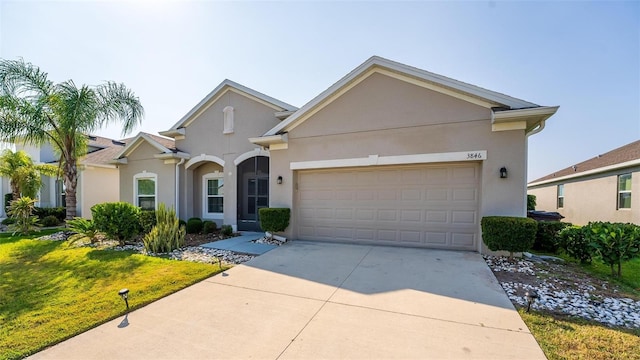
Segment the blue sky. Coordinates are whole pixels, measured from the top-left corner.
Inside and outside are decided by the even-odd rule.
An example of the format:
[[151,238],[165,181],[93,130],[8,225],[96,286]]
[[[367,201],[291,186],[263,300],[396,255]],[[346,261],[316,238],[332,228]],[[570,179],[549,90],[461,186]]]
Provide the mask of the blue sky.
[[[136,130],[154,133],[168,129],[226,77],[230,79],[291,104],[301,106],[371,56],[377,55],[542,105],[561,105],[559,112],[548,121],[545,130],[529,139],[529,180],[534,179],[634,141],[640,139],[640,2],[634,2],[305,2],[102,2],[16,1],[0,0],[0,57],[11,60],[20,57],[41,67],[55,81],[73,79],[76,83],[97,84],[105,80],[123,82],[140,97],[146,112],[142,125]],[[121,137],[119,128],[111,127],[97,134],[115,138]]]

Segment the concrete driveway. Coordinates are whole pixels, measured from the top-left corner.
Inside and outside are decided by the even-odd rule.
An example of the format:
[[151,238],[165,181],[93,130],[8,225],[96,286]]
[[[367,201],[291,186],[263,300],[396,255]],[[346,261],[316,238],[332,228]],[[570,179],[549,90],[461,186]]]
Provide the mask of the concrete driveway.
[[[546,359],[543,353],[479,254],[474,253],[295,241],[131,313],[127,318],[117,319],[34,355],[33,359],[249,359],[333,359],[344,358],[363,359],[408,358],[431,359]],[[131,302],[135,304],[135,294],[131,294]]]

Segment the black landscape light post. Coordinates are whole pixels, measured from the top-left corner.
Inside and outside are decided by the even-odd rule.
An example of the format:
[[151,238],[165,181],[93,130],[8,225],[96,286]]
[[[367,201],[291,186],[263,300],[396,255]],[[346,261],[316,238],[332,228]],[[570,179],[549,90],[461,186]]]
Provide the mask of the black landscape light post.
[[121,289],[118,294],[120,295],[125,302],[127,310],[128,312],[129,308],[128,301],[128,296],[129,290],[125,288],[123,289]]
[[525,298],[526,296],[528,306],[527,307],[527,312],[531,311],[530,310],[531,304],[535,302],[538,297],[538,295],[536,291],[534,290],[529,290],[525,292]]

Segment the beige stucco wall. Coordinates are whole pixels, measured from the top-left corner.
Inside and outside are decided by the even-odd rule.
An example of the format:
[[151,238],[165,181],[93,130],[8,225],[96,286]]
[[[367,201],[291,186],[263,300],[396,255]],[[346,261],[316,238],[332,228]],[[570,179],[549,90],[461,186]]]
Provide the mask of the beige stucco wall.
[[175,203],[175,164],[165,164],[163,160],[153,157],[160,152],[144,140],[135,150],[131,152],[127,158],[127,164],[119,165],[120,191],[120,201],[134,203],[134,188],[133,179],[134,175],[141,173],[153,173],[157,174],[157,195],[156,204],[163,203],[172,208]]
[[[640,168],[633,168],[568,180],[528,188],[528,193],[537,196],[537,210],[556,211],[566,217],[563,221],[580,225],[584,225],[591,221],[630,222],[640,225]],[[617,175],[632,172],[632,190],[631,209],[617,209]],[[557,184],[564,184],[564,208],[557,208]]]
[[[189,153],[192,158],[202,155],[213,155],[224,160],[224,189],[225,193],[224,202],[224,218],[222,223],[230,225],[237,225],[237,181],[235,160],[247,153],[266,155],[258,152],[259,147],[249,142],[248,138],[261,136],[280,122],[273,114],[280,110],[249,97],[230,91],[228,91],[185,126],[185,138],[176,141],[176,147],[182,151]],[[205,162],[192,164],[188,169],[181,165],[180,184],[190,184],[190,186],[181,186],[181,196],[180,212],[182,218],[196,217],[202,217],[202,175],[210,171],[195,170]],[[223,134],[224,125],[223,109],[231,105],[234,109],[234,132],[229,134]],[[216,168],[215,163],[209,163],[212,168]]]
[[[218,172],[222,172],[223,168],[215,163],[208,162],[202,164],[192,171],[193,173],[191,185],[193,189],[193,197],[191,202],[193,207],[193,215],[205,219],[214,220],[218,225],[222,225],[219,220],[224,220],[222,219],[212,218],[203,213],[203,192],[204,188],[203,177],[206,174]],[[227,188],[227,184],[225,181],[224,185],[225,195]],[[227,199],[224,199],[225,202]]]
[[109,168],[93,167],[89,166],[84,168],[80,174],[80,180],[78,188],[79,198],[79,216],[87,218],[92,218],[91,207],[97,204],[107,202],[115,202],[119,201],[119,196],[120,182],[118,169],[114,168]]
[[[290,162],[352,158],[363,158],[373,155],[386,156],[487,150],[487,159],[481,162],[482,171],[480,209],[480,216],[495,215],[524,216],[526,212],[525,191],[526,167],[526,138],[523,130],[492,132],[489,109],[430,90],[379,74],[374,74],[289,132],[288,150],[271,150],[271,180],[270,207],[295,207],[295,173],[290,170]],[[296,220],[294,211],[287,235],[295,238]],[[507,179],[499,179],[499,170],[503,165],[508,169],[509,175]],[[279,176],[283,177],[283,184],[277,185],[275,179]]]

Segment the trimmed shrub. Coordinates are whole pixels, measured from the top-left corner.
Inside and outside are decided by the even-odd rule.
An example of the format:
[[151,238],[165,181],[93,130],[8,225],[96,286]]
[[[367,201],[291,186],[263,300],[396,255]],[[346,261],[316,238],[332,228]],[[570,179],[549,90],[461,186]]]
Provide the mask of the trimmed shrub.
[[139,217],[140,225],[141,230],[143,234],[145,234],[149,233],[156,224],[157,222],[156,215],[156,211],[154,210],[141,210]]
[[535,240],[536,230],[538,225],[536,221],[528,218],[503,216],[488,216],[482,218],[481,223],[483,241],[488,248],[493,251],[497,251],[501,250],[510,252],[509,258],[513,258],[513,253],[527,251],[531,249]]
[[34,207],[34,215],[38,217],[41,221],[45,218],[49,216],[53,216],[58,219],[58,223],[62,223],[66,217],[66,209],[63,207],[54,207],[50,208]]
[[[621,263],[640,256],[640,227],[634,224],[630,224],[603,222],[590,222],[586,227],[586,237],[590,244],[594,249],[595,256],[605,264],[610,266],[612,276],[621,277]],[[613,269],[617,265],[617,272]]]
[[132,240],[139,232],[140,228],[139,215],[141,209],[131,204],[124,202],[113,202],[94,205],[91,209],[94,222],[97,230],[104,233],[107,237],[116,240],[122,245],[126,242]]
[[289,225],[290,215],[290,208],[260,208],[259,213],[260,225],[263,230],[268,232],[273,233],[284,231]]
[[156,224],[152,229],[143,239],[143,243],[146,251],[153,253],[159,253],[170,252],[183,246],[186,232],[185,227],[181,226],[179,221],[173,208],[168,208],[162,203],[160,203],[156,212]]
[[233,230],[231,225],[222,225],[221,228],[221,234],[225,236],[230,236],[233,234]]
[[203,222],[203,230],[202,230],[204,234],[210,234],[216,231],[217,229],[217,224],[213,221],[208,221],[208,220]]
[[187,221],[186,226],[186,232],[189,234],[196,234],[201,232],[203,228],[203,223],[201,219],[199,218],[191,218]]
[[187,222],[181,219],[179,219],[179,224],[180,226],[184,226],[186,229],[186,226]]
[[558,221],[540,221],[538,224],[535,240],[532,248],[535,250],[553,253],[557,252],[559,248],[559,242],[558,233],[567,226],[571,226],[571,224]]
[[576,226],[568,226],[561,230],[558,235],[558,245],[567,255],[583,263],[590,263],[592,260],[593,254],[595,250],[591,245],[589,240],[586,236],[586,227]]
[[40,220],[40,222],[41,226],[46,227],[54,227],[59,225],[61,223],[60,222],[57,217],[56,217],[52,215],[49,215]]
[[528,211],[535,210],[535,208],[537,204],[537,199],[535,195],[532,195],[528,194],[527,197],[527,209]]
[[97,236],[99,233],[96,228],[94,221],[80,217],[76,217],[66,221],[68,228],[72,231],[76,233],[67,239],[72,243],[81,240],[88,239],[92,244],[97,242]]

